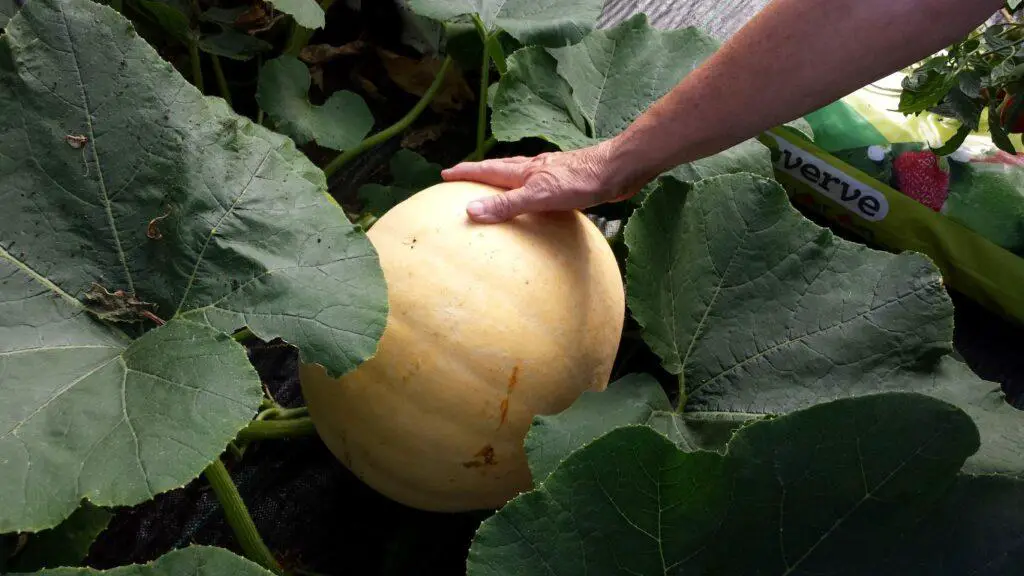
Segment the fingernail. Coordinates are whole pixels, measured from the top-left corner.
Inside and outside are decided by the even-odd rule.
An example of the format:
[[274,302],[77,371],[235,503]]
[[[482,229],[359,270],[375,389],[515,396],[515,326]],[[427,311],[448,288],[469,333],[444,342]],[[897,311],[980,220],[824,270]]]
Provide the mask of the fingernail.
[[467,209],[468,212],[471,216],[478,217],[485,215],[486,211],[483,203],[479,201],[473,201],[468,204]]

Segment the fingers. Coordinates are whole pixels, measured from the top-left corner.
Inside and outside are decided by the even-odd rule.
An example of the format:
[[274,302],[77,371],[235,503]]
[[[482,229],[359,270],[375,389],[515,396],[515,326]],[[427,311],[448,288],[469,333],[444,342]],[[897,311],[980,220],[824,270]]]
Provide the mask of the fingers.
[[525,180],[525,168],[529,159],[521,157],[493,159],[479,162],[464,162],[442,171],[442,177],[445,181],[468,180],[508,189],[515,188],[522,186]]
[[559,209],[551,205],[551,196],[542,196],[532,192],[529,188],[516,188],[506,192],[482,197],[470,202],[467,206],[467,213],[474,222],[490,224],[504,222],[524,213],[538,212]]

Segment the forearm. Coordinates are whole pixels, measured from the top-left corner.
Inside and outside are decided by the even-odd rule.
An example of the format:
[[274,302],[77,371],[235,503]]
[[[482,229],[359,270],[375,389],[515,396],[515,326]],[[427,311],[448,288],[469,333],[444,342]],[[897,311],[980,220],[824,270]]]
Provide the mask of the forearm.
[[775,0],[707,60],[610,143],[623,172],[632,178],[649,179],[677,165],[720,152],[763,131],[796,118],[836,100],[857,89],[925,57],[962,38],[1002,6],[1002,0]]

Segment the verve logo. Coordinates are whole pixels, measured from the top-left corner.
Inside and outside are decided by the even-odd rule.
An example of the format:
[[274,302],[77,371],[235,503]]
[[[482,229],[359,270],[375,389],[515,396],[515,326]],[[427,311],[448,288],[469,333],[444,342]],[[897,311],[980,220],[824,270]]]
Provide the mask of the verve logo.
[[813,188],[817,193],[825,195],[838,203],[854,214],[868,221],[877,222],[882,220],[888,215],[889,205],[885,196],[876,189],[847,174],[811,153],[797,146],[777,135],[768,132],[778,143],[781,154],[776,164],[776,168]]

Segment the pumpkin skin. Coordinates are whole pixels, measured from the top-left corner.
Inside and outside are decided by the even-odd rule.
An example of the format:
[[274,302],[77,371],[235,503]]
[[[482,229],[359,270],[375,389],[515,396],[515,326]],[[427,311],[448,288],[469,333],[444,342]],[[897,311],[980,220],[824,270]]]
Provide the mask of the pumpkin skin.
[[339,379],[330,378],[319,364],[300,365],[301,387],[317,432],[334,455],[366,484],[393,500],[424,511],[453,512],[498,508],[533,484],[522,443],[535,415],[557,413],[569,407],[585,390],[605,390],[624,326],[625,299],[620,270],[608,243],[596,226],[578,211],[523,215],[502,224],[476,224],[466,216],[465,204],[481,195],[502,193],[500,189],[472,182],[446,182],[423,190],[385,213],[367,233],[378,254],[388,287],[389,313],[376,355]]

